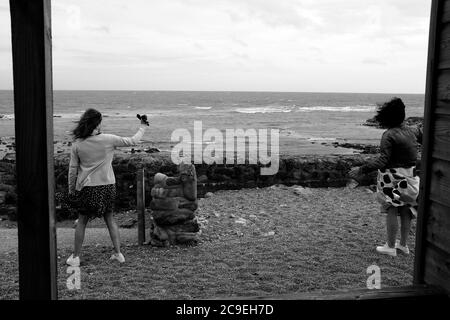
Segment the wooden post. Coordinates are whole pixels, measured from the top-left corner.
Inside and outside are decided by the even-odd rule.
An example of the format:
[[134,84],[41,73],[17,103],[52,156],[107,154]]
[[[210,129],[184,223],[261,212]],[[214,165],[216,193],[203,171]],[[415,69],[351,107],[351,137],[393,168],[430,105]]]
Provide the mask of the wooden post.
[[437,66],[439,51],[438,30],[440,14],[442,9],[442,1],[438,0],[433,0],[431,10],[429,37],[427,71],[426,84],[425,101],[424,122],[421,165],[421,179],[419,199],[419,206],[416,230],[415,263],[414,268],[414,284],[424,284],[424,266],[425,258],[424,245],[426,238],[427,217],[428,213],[426,209],[428,205],[429,197],[431,170],[432,142],[433,138],[432,119],[436,102],[436,95],[437,85],[436,81],[437,75]]
[[138,245],[143,245],[145,241],[145,177],[144,173],[145,173],[144,168],[140,168],[137,172],[137,203],[138,225]]
[[50,0],[10,0],[14,89],[14,102],[17,188],[18,200],[18,227],[19,277],[20,299],[57,299],[57,279],[56,236],[54,210],[53,128],[52,53]]

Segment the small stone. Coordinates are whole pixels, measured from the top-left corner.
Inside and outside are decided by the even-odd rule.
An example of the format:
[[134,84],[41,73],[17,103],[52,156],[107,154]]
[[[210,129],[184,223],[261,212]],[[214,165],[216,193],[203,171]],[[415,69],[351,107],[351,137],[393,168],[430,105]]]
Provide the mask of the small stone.
[[275,232],[273,231],[269,231],[271,232],[264,233],[263,236],[265,237],[274,236],[275,234]]
[[300,186],[299,187],[295,187],[294,189],[294,193],[298,195],[312,195],[312,191],[308,188],[304,188]]
[[248,216],[250,217],[248,218],[257,219],[257,216],[253,214],[252,214]]
[[245,225],[247,222],[247,220],[242,218],[237,218],[239,219],[235,220],[235,223]]
[[205,198],[211,198],[214,194],[212,192],[208,192],[205,194]]

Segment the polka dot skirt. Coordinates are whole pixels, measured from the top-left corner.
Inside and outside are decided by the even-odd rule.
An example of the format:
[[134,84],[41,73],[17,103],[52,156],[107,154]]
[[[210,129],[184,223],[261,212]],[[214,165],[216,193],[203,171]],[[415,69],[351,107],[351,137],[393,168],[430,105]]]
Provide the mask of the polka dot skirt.
[[110,185],[90,186],[83,187],[81,191],[75,191],[75,193],[69,195],[68,193],[61,194],[57,194],[57,200],[61,202],[62,205],[70,210],[75,210],[79,214],[88,216],[91,219],[104,216],[105,214],[113,211],[114,202],[116,195],[116,188],[114,184],[108,184]]
[[383,205],[388,205],[397,207],[404,206],[416,207],[419,190],[420,178],[414,175],[415,169],[414,167],[410,168],[394,168],[379,170],[377,180],[377,200]]

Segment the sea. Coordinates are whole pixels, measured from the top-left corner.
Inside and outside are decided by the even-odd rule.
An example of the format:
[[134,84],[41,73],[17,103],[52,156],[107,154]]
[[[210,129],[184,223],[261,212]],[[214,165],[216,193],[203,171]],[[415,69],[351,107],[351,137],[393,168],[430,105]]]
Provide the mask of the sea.
[[[162,150],[169,150],[178,142],[170,140],[175,129],[186,129],[193,134],[195,121],[201,121],[203,131],[211,128],[218,129],[223,133],[227,129],[278,129],[280,134],[280,154],[338,154],[355,152],[347,149],[332,147],[333,142],[363,143],[378,145],[383,130],[361,125],[368,119],[374,116],[377,106],[395,96],[402,98],[406,106],[407,117],[424,115],[424,94],[328,93],[264,92],[156,91],[61,91],[55,90],[54,95],[54,129],[55,141],[64,141],[71,140],[70,131],[86,108],[95,108],[103,114],[103,132],[126,136],[133,135],[139,123],[135,114],[147,114],[150,124],[144,140],[147,144]],[[0,91],[0,137],[14,137],[14,128],[13,91]]]

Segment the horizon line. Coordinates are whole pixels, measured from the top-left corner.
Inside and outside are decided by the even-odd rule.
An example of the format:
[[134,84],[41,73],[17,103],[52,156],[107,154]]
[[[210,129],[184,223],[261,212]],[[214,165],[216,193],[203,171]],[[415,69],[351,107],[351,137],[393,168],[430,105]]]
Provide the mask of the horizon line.
[[[340,91],[286,91],[264,90],[189,90],[167,89],[104,89],[53,89],[53,91],[80,91],[78,92],[87,91],[97,92],[104,91],[113,91],[136,92],[227,92],[250,93],[316,93],[355,94],[393,94],[418,95],[424,95],[425,92],[420,93],[414,92],[362,92]],[[12,89],[0,89],[0,91],[15,91]]]

